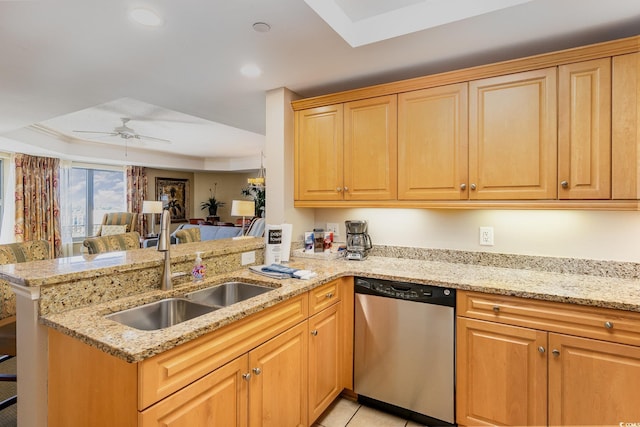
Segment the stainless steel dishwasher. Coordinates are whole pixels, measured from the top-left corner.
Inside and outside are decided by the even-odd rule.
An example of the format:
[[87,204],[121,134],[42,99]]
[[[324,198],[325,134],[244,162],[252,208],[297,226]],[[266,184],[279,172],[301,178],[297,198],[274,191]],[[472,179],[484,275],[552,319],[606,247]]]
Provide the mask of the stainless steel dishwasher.
[[454,425],[455,379],[455,329],[455,290],[433,286],[356,277],[355,288],[354,374],[354,388],[361,403],[372,405],[428,425]]

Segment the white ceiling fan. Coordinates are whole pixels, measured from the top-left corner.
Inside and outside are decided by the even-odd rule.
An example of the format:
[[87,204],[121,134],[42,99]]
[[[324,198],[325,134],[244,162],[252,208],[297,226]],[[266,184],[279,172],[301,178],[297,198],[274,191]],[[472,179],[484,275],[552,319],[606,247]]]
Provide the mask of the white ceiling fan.
[[106,136],[119,136],[125,140],[134,139],[142,139],[166,143],[171,143],[171,141],[166,139],[160,138],[144,135],[139,134],[133,129],[126,124],[132,119],[128,118],[121,118],[123,125],[115,127],[111,132],[98,131],[82,130],[73,130],[73,132],[80,133],[85,133],[102,134]]

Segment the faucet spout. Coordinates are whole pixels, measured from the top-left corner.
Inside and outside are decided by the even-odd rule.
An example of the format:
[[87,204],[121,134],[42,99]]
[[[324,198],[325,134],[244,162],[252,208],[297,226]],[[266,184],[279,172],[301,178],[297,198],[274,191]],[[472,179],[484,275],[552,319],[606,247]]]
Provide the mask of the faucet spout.
[[161,290],[171,290],[172,288],[171,272],[170,253],[170,235],[169,231],[170,227],[170,213],[168,209],[163,209],[161,216],[161,228],[158,240],[157,250],[164,253],[164,263],[161,281]]

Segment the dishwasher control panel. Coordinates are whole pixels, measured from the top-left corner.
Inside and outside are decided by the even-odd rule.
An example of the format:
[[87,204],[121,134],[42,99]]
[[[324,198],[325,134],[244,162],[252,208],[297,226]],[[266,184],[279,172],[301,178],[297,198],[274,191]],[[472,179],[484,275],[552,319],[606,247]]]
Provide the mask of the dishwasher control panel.
[[455,289],[445,288],[432,285],[382,280],[380,279],[356,278],[355,287],[355,292],[392,298],[455,307]]

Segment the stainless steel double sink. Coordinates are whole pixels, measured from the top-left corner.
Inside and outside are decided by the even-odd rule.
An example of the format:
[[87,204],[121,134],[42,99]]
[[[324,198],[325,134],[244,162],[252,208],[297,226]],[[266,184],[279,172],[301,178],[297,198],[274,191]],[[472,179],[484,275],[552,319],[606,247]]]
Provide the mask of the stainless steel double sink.
[[236,281],[224,283],[200,290],[188,293],[182,297],[168,298],[110,314],[105,316],[106,318],[136,329],[145,330],[157,330],[169,327],[259,295],[276,289],[260,285]]

